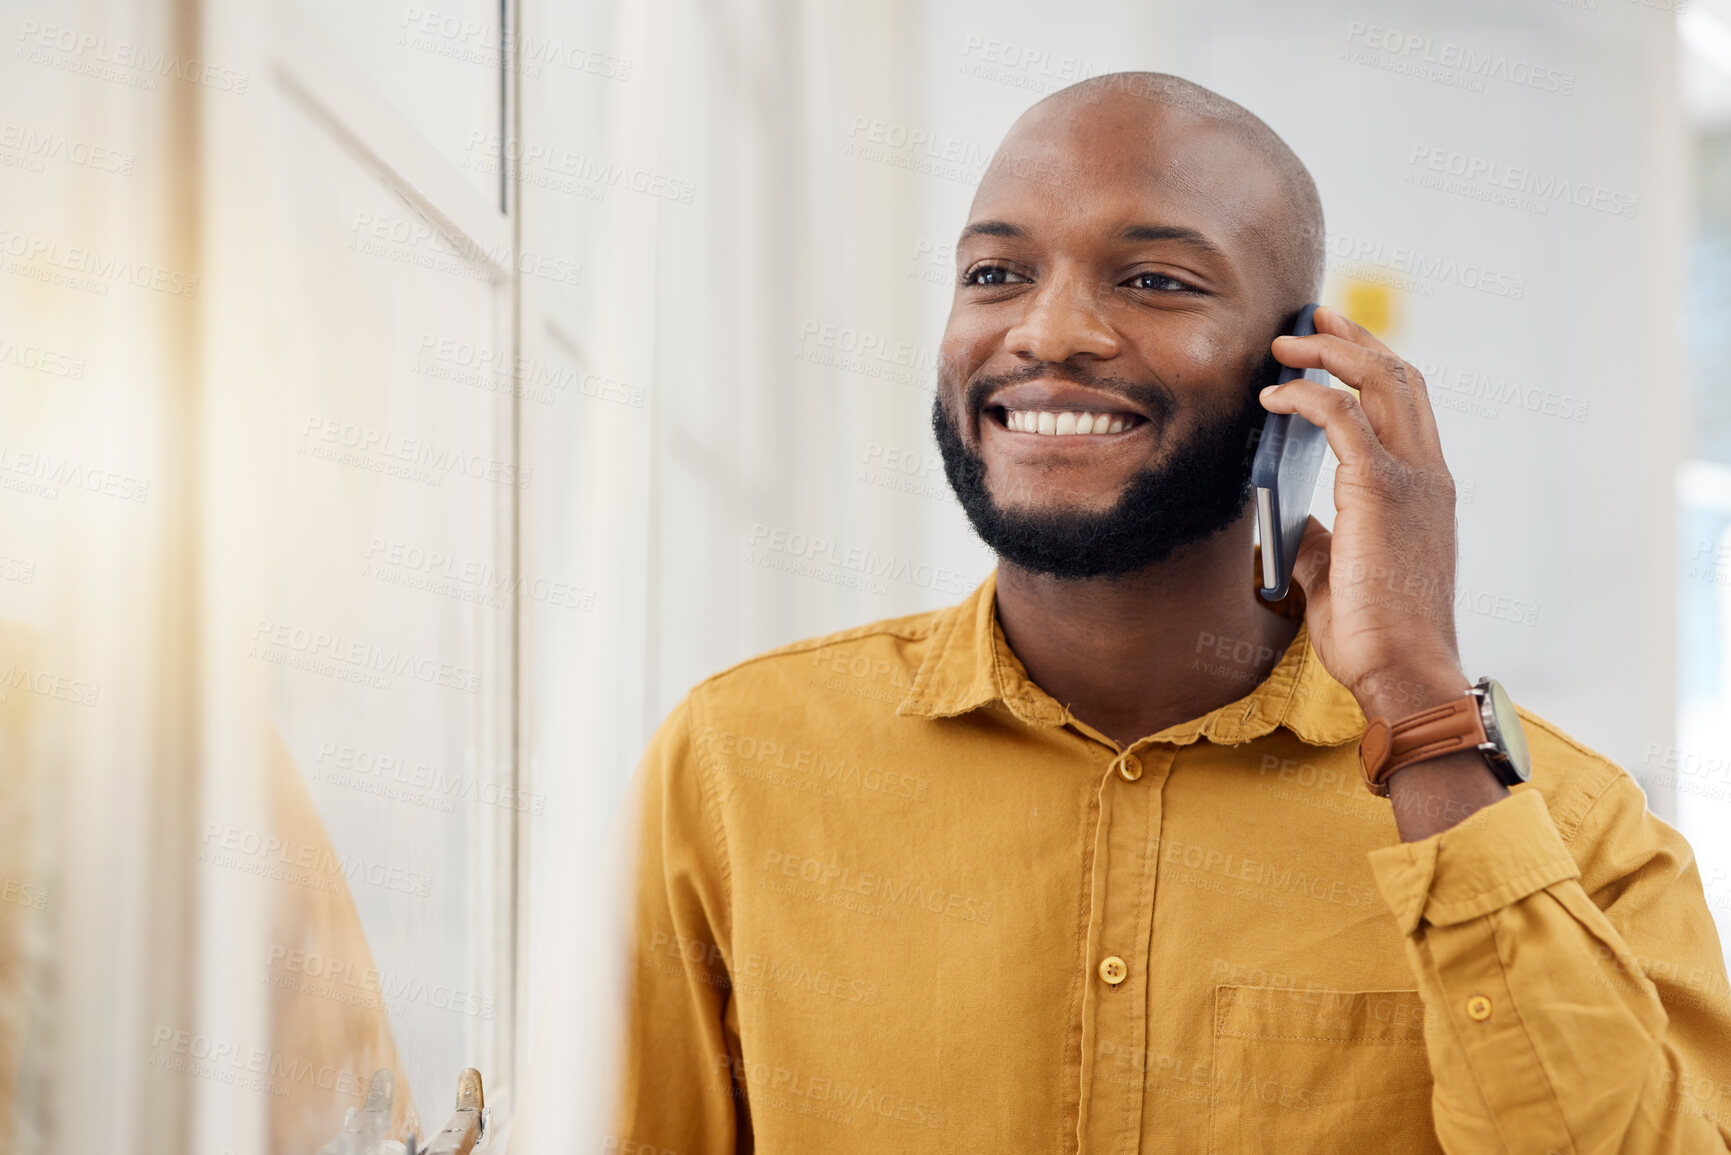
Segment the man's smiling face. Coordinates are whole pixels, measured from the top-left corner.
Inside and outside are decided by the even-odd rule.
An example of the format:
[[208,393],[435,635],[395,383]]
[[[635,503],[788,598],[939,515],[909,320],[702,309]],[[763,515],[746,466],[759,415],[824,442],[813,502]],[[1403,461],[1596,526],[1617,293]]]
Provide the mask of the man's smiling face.
[[1012,129],[980,186],[957,249],[958,285],[943,342],[934,425],[952,484],[980,535],[1006,562],[1066,578],[1140,569],[1238,521],[1246,505],[1250,441],[1263,416],[1255,390],[1274,379],[1269,343],[1312,292],[1311,237],[1296,243],[1290,182],[1242,130],[1135,93],[1109,91],[1038,104]]

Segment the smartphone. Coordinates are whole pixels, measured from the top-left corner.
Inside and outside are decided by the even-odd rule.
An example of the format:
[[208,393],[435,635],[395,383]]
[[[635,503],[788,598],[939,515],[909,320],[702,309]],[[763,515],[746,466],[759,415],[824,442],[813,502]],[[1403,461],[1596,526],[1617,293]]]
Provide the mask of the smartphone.
[[[1256,500],[1261,564],[1258,593],[1266,601],[1279,601],[1287,596],[1296,554],[1306,525],[1318,476],[1328,448],[1323,430],[1298,415],[1268,413],[1257,441],[1250,474]],[[1276,383],[1283,383],[1302,378],[1330,385],[1330,375],[1323,369],[1301,370],[1282,366]],[[1317,304],[1303,306],[1287,335],[1304,336],[1315,334],[1313,315]]]

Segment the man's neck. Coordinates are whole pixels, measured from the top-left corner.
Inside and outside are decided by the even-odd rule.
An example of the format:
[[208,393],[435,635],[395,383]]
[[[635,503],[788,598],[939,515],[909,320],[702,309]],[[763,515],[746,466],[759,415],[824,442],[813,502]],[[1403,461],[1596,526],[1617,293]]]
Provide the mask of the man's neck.
[[1032,573],[1001,560],[997,585],[997,615],[1007,640],[1033,681],[1081,720],[1123,745],[1242,697],[1267,676],[1297,632],[1299,623],[1270,610],[1255,594],[1250,548],[1250,512],[1236,524],[1156,565],[1130,574],[1083,580],[1062,580]]

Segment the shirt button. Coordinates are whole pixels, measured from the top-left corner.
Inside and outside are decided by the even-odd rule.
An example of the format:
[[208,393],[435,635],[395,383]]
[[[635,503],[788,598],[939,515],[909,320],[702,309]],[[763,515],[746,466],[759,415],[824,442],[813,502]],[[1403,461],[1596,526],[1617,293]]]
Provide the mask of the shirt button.
[[1129,781],[1136,781],[1142,775],[1142,767],[1138,758],[1134,755],[1125,755],[1119,765],[1119,771],[1123,778]]
[[1490,999],[1481,995],[1475,995],[1467,1000],[1465,1009],[1468,1016],[1475,1021],[1483,1021],[1489,1018],[1492,1012],[1492,1004]]
[[1100,963],[1099,970],[1100,977],[1107,983],[1114,986],[1122,982],[1127,974],[1127,967],[1124,961],[1118,956],[1109,956]]

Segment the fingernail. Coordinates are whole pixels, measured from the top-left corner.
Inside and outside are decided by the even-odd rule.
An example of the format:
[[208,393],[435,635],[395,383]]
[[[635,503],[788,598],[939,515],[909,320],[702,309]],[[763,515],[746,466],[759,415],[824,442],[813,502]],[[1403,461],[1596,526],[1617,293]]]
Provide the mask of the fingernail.
[[1261,390],[1259,395],[1261,399],[1266,399],[1281,387],[1277,385],[1271,385]]

